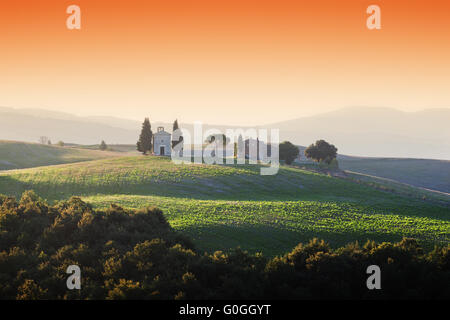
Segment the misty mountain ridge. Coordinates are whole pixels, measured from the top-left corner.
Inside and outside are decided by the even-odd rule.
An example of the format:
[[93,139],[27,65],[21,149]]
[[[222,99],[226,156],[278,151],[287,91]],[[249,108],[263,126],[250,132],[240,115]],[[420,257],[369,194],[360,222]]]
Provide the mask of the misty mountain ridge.
[[[280,140],[287,140],[300,145],[308,145],[319,139],[324,139],[335,145],[341,154],[380,157],[400,157],[442,159],[450,159],[450,108],[429,109],[415,112],[405,112],[391,108],[365,107],[349,107],[308,117],[304,117],[256,127],[260,128],[278,128],[280,132]],[[93,116],[85,117],[73,115],[69,113],[42,109],[19,109],[0,107],[0,139],[36,142],[40,136],[47,136],[55,143],[60,140],[68,143],[89,144],[96,144],[103,140],[111,144],[134,144],[137,140],[141,127],[140,121],[108,116]],[[153,130],[156,131],[156,127],[163,126],[171,132],[172,124],[152,120],[152,114],[150,109],[150,118]],[[204,129],[215,128],[225,131],[226,128],[240,128],[236,126],[221,126],[204,124]],[[183,123],[182,119],[178,119],[181,127],[192,130],[192,124]]]
[[271,127],[280,129],[280,139],[293,141],[302,145],[307,145],[318,139],[324,139],[336,145],[340,153],[352,155],[379,157],[398,157],[444,159],[450,159],[450,109],[431,109],[415,112],[405,112],[390,108],[358,107],[350,107],[309,117],[300,118],[268,125]]

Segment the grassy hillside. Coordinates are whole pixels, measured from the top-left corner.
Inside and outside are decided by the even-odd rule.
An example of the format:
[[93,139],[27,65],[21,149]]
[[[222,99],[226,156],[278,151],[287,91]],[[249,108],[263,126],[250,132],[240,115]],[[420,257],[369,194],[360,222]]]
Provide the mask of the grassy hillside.
[[72,195],[78,195],[99,208],[108,207],[112,202],[132,208],[154,205],[163,209],[166,216],[173,227],[186,233],[193,237],[198,247],[205,250],[228,249],[240,246],[251,251],[262,251],[267,255],[281,254],[301,241],[306,241],[314,236],[326,239],[335,246],[356,240],[364,241],[368,239],[396,241],[405,236],[418,238],[425,244],[450,241],[450,200],[444,205],[375,189],[366,185],[294,168],[282,167],[276,176],[260,176],[258,166],[176,165],[164,158],[136,156],[116,158],[57,166],[10,171],[0,174],[0,193],[18,196],[26,189],[33,189],[43,197],[52,200],[65,199]]
[[16,169],[59,164],[71,163],[105,158],[113,156],[114,154],[110,152],[104,152],[92,150],[85,150],[74,148],[53,146],[34,143],[30,143],[11,141],[4,141],[0,140],[0,170],[5,170]]
[[354,158],[348,157],[339,160],[339,165],[341,169],[348,170],[356,172],[390,179],[416,186],[443,192],[450,193],[450,161],[442,160],[416,159],[386,158]]
[[448,193],[416,187],[408,184],[403,183],[393,180],[349,171],[345,171],[345,178],[356,183],[365,185],[381,190],[390,192],[409,197],[442,204],[447,206],[450,196]]

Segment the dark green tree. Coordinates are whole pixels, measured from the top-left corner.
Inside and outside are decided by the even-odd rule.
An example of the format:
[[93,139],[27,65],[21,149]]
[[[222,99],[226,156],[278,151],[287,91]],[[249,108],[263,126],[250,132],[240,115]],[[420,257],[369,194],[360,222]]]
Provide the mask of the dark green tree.
[[[183,141],[183,136],[179,136],[179,139],[177,140],[172,140],[172,148],[173,148],[179,143]],[[172,136],[173,138],[173,133],[177,130],[179,129],[178,121],[176,119],[173,124]]]
[[149,118],[145,118],[144,123],[143,121],[141,133],[139,139],[137,143],[137,150],[145,155],[148,151],[150,153],[152,149],[152,136],[153,136],[150,123]]
[[305,156],[318,162],[326,162],[324,163],[330,164],[335,158],[336,160],[337,153],[337,149],[334,145],[330,144],[324,140],[318,140],[314,143],[316,144],[312,144],[307,148],[305,150]]
[[299,154],[299,148],[290,142],[289,141],[285,141],[279,144],[279,154],[280,160],[284,160],[286,164],[292,164],[292,163]]
[[107,148],[107,145],[104,140],[102,140],[100,145],[99,148],[99,149],[103,151],[107,150],[108,146]]

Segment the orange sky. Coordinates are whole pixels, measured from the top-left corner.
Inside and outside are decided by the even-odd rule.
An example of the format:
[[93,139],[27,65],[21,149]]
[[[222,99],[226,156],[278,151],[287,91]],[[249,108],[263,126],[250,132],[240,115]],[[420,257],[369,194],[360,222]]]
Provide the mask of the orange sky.
[[[234,124],[261,124],[313,114],[347,106],[385,106],[411,111],[433,107],[450,107],[450,2],[433,0],[347,1],[325,0],[305,1],[271,0],[162,0],[158,1],[56,0],[1,0],[0,5],[0,106],[44,108],[70,112],[82,115],[108,115],[139,119],[148,116],[155,120],[170,121],[176,117],[185,122],[200,120],[211,123]],[[82,14],[82,30],[66,29],[66,8],[71,4],[80,5]],[[381,8],[382,30],[367,30],[366,25],[366,7],[377,3]]]

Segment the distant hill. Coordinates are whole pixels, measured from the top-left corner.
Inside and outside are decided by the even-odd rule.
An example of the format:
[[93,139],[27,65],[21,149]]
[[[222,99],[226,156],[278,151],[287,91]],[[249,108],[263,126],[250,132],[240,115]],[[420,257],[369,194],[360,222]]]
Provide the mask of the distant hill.
[[[444,160],[423,159],[407,158],[395,158],[365,157],[351,156],[338,154],[337,157],[340,169],[354,172],[393,180],[405,184],[441,192],[450,193],[450,160]],[[302,146],[298,146],[304,160],[307,158],[303,157],[306,147]]]
[[[20,109],[0,107],[0,139],[33,142],[37,142],[40,136],[46,136],[55,142],[61,140],[68,144],[81,145],[94,145],[99,143],[103,139],[108,145],[117,144],[130,144],[135,145],[140,133],[142,123],[139,121],[106,116],[101,116],[81,117],[67,113],[40,109]],[[158,126],[162,126],[171,131],[172,127],[172,123],[166,123],[150,118],[153,131],[156,131]],[[231,127],[223,126],[213,126],[205,124],[204,130],[212,128],[223,130]],[[181,126],[193,132],[193,125],[180,122]]]
[[93,144],[100,143],[101,140],[105,140],[107,144],[135,143],[139,134],[140,128],[140,124],[133,130],[117,127],[99,122],[96,122],[91,119],[68,114],[44,110],[28,109],[24,109],[0,108],[0,139],[33,142],[37,142],[40,136],[46,136],[55,142],[61,140],[66,143],[89,144]]
[[0,140],[0,170],[5,170],[27,168],[50,165],[63,164],[100,159],[116,156],[116,154],[111,152],[95,150],[85,150],[76,148],[45,145],[34,143],[28,143],[12,141],[4,141]]
[[[136,144],[110,144],[106,146],[108,147],[107,151],[110,151],[114,153],[118,153],[118,152],[122,153],[123,156],[125,152],[128,155],[140,155],[141,153],[137,151],[136,146]],[[100,144],[90,145],[68,144],[65,145],[68,146],[75,148],[81,149],[96,150],[98,151],[100,147]]]
[[[409,113],[390,108],[353,107],[309,117],[302,118],[261,126],[261,128],[280,128],[280,140],[289,140],[296,144],[307,146],[319,139],[324,139],[336,145],[340,154],[377,157],[402,157],[450,160],[450,109],[433,109]],[[80,117],[66,113],[37,109],[24,109],[0,108],[0,139],[35,142],[41,136],[47,136],[53,141],[61,140],[68,143],[85,144],[97,144],[103,139],[109,144],[135,144],[142,124],[138,121],[113,117]],[[153,130],[161,125],[171,130],[172,124],[154,121],[158,116],[154,111],[148,110]],[[222,125],[213,126],[205,124],[204,129],[215,128],[221,130],[237,127]],[[182,127],[192,130],[192,124],[183,123],[182,119],[178,119]]]
[[268,125],[271,127],[280,129],[280,139],[289,140],[294,143],[307,146],[318,139],[324,139],[332,143],[338,148],[338,152],[342,154],[361,156],[382,157],[400,157],[438,159],[450,160],[450,109],[433,109],[410,113],[388,108],[370,108],[357,107],[347,108],[315,116],[296,119]]
[[450,161],[439,160],[419,159],[385,158],[371,158],[343,157],[339,159],[339,165],[341,169],[348,170],[356,172],[394,180],[415,186],[443,192],[450,193]]

